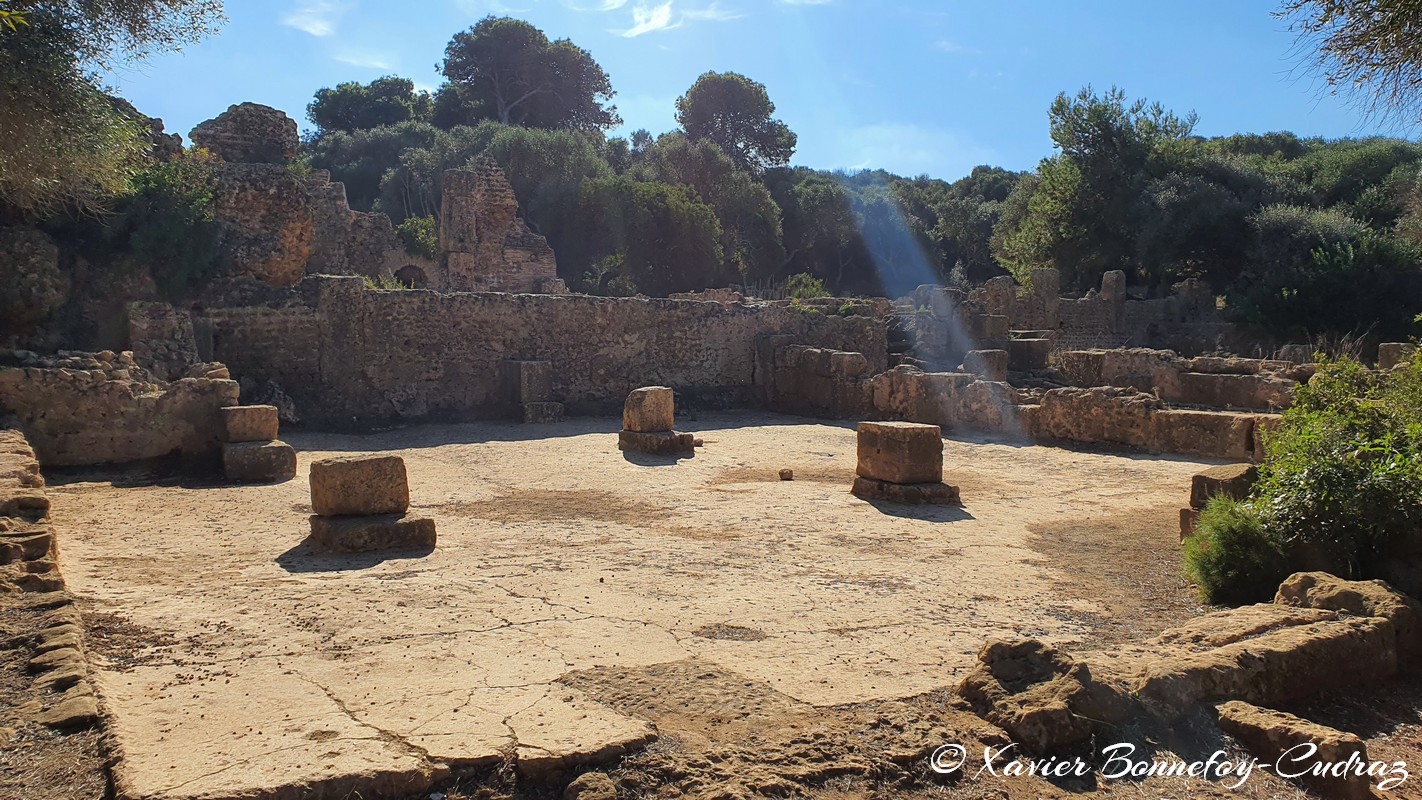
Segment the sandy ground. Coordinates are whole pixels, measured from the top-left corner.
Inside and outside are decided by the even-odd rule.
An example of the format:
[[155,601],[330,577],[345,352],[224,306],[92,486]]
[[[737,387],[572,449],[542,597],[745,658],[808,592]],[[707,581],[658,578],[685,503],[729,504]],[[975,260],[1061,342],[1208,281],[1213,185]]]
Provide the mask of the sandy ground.
[[[65,577],[97,629],[98,688],[108,708],[119,791],[153,799],[245,795],[284,787],[361,787],[363,794],[421,790],[451,767],[511,763],[527,774],[612,758],[656,736],[632,696],[685,697],[703,713],[717,702],[717,685],[762,687],[764,696],[808,719],[819,709],[916,697],[956,683],[987,638],[1029,635],[1080,648],[1151,634],[1198,612],[1179,577],[1176,517],[1200,462],[1169,458],[1098,454],[977,439],[946,442],[945,479],[962,487],[965,507],[927,510],[872,505],[849,495],[856,446],[852,427],[778,416],[736,414],[685,423],[706,440],[696,457],[675,462],[625,458],[616,448],[615,422],[583,419],[541,428],[496,424],[417,427],[368,436],[290,435],[302,459],[297,480],[273,487],[201,485],[128,474],[51,476],[52,516],[61,536]],[[425,556],[321,557],[306,550],[309,462],[335,453],[396,451],[407,460],[414,510],[437,518],[440,546]],[[782,467],[796,471],[793,483],[776,479]]]

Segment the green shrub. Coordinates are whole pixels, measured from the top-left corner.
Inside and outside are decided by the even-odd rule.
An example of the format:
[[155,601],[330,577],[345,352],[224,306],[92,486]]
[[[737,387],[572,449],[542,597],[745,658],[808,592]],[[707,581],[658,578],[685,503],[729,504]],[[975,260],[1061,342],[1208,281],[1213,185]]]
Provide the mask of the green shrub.
[[[1249,499],[1241,503],[1215,498],[1202,513],[1196,533],[1186,544],[1185,565],[1209,602],[1238,603],[1267,600],[1277,583],[1291,571],[1323,569],[1352,580],[1383,577],[1398,554],[1415,551],[1422,536],[1422,358],[1421,354],[1407,367],[1385,373],[1369,371],[1352,359],[1324,360],[1314,378],[1297,392],[1294,406],[1285,412],[1279,429],[1265,438],[1266,458]],[[1415,592],[1419,587],[1398,587]]]
[[133,266],[148,269],[160,290],[169,298],[180,298],[215,275],[225,266],[227,255],[221,245],[220,229],[214,218],[215,158],[203,150],[193,150],[147,168],[137,174],[132,183],[132,194],[122,201],[109,232],[111,247]]
[[787,290],[790,298],[800,300],[811,299],[830,296],[823,281],[815,278],[807,273],[799,273],[788,277],[787,282]]
[[1267,532],[1260,517],[1251,506],[1221,495],[1213,497],[1200,516],[1195,534],[1184,542],[1187,574],[1196,582],[1207,601],[1216,604],[1246,604],[1270,596],[1289,573],[1283,549]]
[[412,287],[402,282],[397,278],[389,274],[382,274],[373,278],[369,276],[363,276],[363,281],[366,289],[370,290],[391,291],[410,291]]
[[439,251],[438,224],[434,216],[410,216],[399,224],[397,231],[408,254],[435,260]]

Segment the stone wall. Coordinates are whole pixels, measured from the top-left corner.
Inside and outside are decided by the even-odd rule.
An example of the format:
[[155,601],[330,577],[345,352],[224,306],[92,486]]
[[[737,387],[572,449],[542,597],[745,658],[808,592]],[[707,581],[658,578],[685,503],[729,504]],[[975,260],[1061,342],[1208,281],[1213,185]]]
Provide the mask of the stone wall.
[[1281,410],[1291,406],[1297,385],[1308,380],[1314,372],[1314,365],[1273,360],[1202,356],[1183,359],[1173,351],[1142,348],[1060,351],[1055,356],[1056,375],[1061,381],[1075,387],[1122,387],[1153,394],[1166,403],[1227,409]]
[[185,378],[172,382],[161,381],[136,364],[131,353],[63,354],[51,358],[21,352],[0,354],[0,416],[12,415],[47,468],[137,461],[177,454],[203,459],[214,458],[219,451],[220,408],[238,403],[238,385],[213,364],[213,377]]
[[871,372],[887,367],[883,319],[809,314],[776,305],[724,305],[713,302],[611,298],[570,295],[442,294],[429,291],[374,291],[355,278],[311,277],[287,306],[209,309],[199,317],[212,331],[214,357],[228,365],[238,379],[273,381],[292,397],[305,420],[328,426],[360,425],[372,421],[422,418],[483,418],[505,415],[508,396],[502,383],[504,360],[551,361],[554,396],[573,413],[603,413],[620,408],[630,390],[647,385],[667,385],[709,405],[757,405],[765,401],[768,366],[757,359],[759,339],[781,333],[794,342],[865,351]]
[[833,418],[894,419],[938,425],[949,431],[982,431],[1006,433],[1045,443],[1063,442],[1133,448],[1151,452],[1236,460],[1260,460],[1263,454],[1260,432],[1277,425],[1279,417],[1275,414],[1168,408],[1160,398],[1125,387],[1065,388],[1030,394],[1002,382],[988,381],[967,373],[932,373],[904,365],[875,374],[861,354],[792,345],[782,337],[771,337],[762,345],[771,351],[768,361],[774,368],[768,380],[770,407],[781,412]]

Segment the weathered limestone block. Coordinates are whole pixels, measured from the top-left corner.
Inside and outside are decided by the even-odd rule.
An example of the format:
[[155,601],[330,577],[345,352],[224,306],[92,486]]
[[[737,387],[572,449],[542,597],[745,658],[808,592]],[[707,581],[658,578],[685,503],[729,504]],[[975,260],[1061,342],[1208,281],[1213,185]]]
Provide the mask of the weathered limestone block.
[[174,307],[170,304],[153,302],[134,302],[128,304],[129,341],[135,363],[164,380],[173,380],[187,376],[189,369],[203,362],[198,352],[191,313]]
[[524,424],[549,424],[562,422],[564,418],[564,404],[555,402],[530,402],[522,405],[523,418]]
[[302,181],[282,164],[224,164],[218,171],[213,208],[215,218],[222,227],[224,240],[232,256],[233,274],[249,274],[258,280],[274,286],[287,287],[296,285],[303,276],[315,242],[315,218],[306,188]]
[[214,155],[230,163],[242,163],[286,165],[295,159],[300,143],[297,122],[273,107],[252,103],[243,103],[231,106],[219,116],[201,123],[191,131],[190,137],[194,145],[206,149]]
[[[1302,774],[1304,784],[1327,797],[1342,800],[1371,800],[1374,796],[1369,775],[1346,769],[1351,760],[1365,770],[1369,761],[1365,744],[1358,736],[1305,720],[1290,714],[1238,701],[1231,701],[1220,705],[1218,722],[1221,730],[1233,736],[1263,762],[1274,764],[1284,757],[1290,774]],[[1305,758],[1308,744],[1317,748],[1312,757]],[[1333,774],[1336,765],[1342,774]]]
[[972,350],[965,355],[963,363],[963,370],[975,374],[988,381],[1006,381],[1009,365],[1009,352],[1002,350]]
[[1170,392],[1163,394],[1164,399],[1175,402],[1223,408],[1258,409],[1263,410],[1288,408],[1292,403],[1296,383],[1291,380],[1265,375],[1216,374],[1191,372],[1178,373],[1177,382]]
[[959,488],[942,482],[902,484],[862,477],[856,477],[851,490],[852,494],[864,500],[888,502],[910,505],[959,505],[961,502]]
[[288,444],[278,441],[259,441],[224,444],[223,449],[224,473],[229,480],[240,483],[276,483],[291,480],[296,476],[297,460],[294,449]]
[[1008,347],[1010,367],[1016,371],[1034,371],[1047,369],[1052,349],[1052,340],[1044,338],[1019,338],[1009,340]]
[[1396,631],[1400,663],[1407,664],[1413,659],[1422,657],[1422,602],[1398,592],[1382,581],[1346,581],[1327,572],[1295,573],[1281,584],[1274,600],[1275,604],[1295,607],[1331,610],[1363,617],[1378,617],[1390,620]]
[[1409,363],[1417,351],[1418,345],[1411,343],[1381,343],[1378,347],[1378,369],[1391,369],[1397,366]]
[[1056,370],[1062,381],[1070,386],[1086,388],[1104,385],[1103,376],[1105,357],[1105,350],[1066,350],[1056,354]]
[[863,478],[901,484],[925,484],[940,483],[943,478],[943,445],[940,426],[903,422],[860,422],[857,429],[857,475]]
[[1282,414],[1257,414],[1252,416],[1254,421],[1251,456],[1254,463],[1262,463],[1266,457],[1267,443],[1271,435],[1278,430],[1282,423]]
[[505,363],[505,376],[513,402],[518,404],[553,402],[552,377],[553,373],[551,361],[512,360]]
[[1203,509],[1211,497],[1222,494],[1237,500],[1245,499],[1258,477],[1258,469],[1252,464],[1231,464],[1209,468],[1193,476],[1192,481],[1190,505],[1195,509]]
[[1146,449],[1160,452],[1244,461],[1252,458],[1254,415],[1223,412],[1176,410],[1156,410],[1151,417],[1151,438]]
[[977,666],[959,683],[958,692],[980,716],[1009,733],[1014,740],[1036,754],[1087,741],[1096,729],[1095,723],[1113,723],[1126,719],[1133,710],[1128,700],[1095,680],[1086,664],[1038,640],[1000,641],[988,642],[979,653]]
[[409,489],[405,463],[401,457],[393,455],[358,455],[328,458],[313,462],[310,471],[310,484],[313,510],[319,516],[361,516],[403,514],[409,509]]
[[674,430],[675,424],[674,391],[667,387],[643,387],[630,393],[624,405],[623,426],[624,431],[640,433],[667,432]]
[[643,432],[624,430],[619,433],[619,450],[635,452],[658,456],[672,456],[695,453],[695,438],[693,434],[670,431],[659,431]]
[[251,405],[249,406],[232,406],[221,409],[224,434],[224,440],[229,443],[262,442],[278,439],[279,425],[278,409],[273,405]]
[[1126,299],[1126,275],[1124,271],[1118,270],[1114,270],[1103,273],[1100,299],[1109,303],[1123,303]]
[[402,551],[414,551],[427,552],[435,548],[437,541],[435,521],[428,517],[404,514],[330,517],[313,514],[310,519],[311,530],[310,545],[317,552],[344,554],[355,553]]
[[1042,396],[1035,422],[1037,436],[1049,440],[1065,440],[1085,443],[1118,444],[1143,448],[1149,447],[1155,440],[1151,422],[1153,415],[1161,405],[1158,398],[1129,389],[1110,387],[1099,387],[1088,389],[1071,388],[1050,390]]

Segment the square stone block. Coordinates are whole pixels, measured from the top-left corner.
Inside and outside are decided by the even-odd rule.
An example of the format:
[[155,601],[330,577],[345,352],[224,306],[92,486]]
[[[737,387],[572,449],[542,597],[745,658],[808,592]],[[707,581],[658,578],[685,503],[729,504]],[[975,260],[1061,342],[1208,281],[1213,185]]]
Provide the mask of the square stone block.
[[564,418],[564,407],[562,403],[550,402],[530,402],[523,404],[523,421],[527,424],[548,424],[562,422]]
[[852,493],[861,499],[912,505],[961,505],[960,494],[957,487],[940,482],[911,484],[901,484],[861,477],[857,477],[852,488]]
[[436,545],[436,529],[434,519],[422,516],[393,514],[392,515],[327,517],[314,515],[310,518],[311,532],[310,545],[316,551],[326,553],[355,553],[401,551],[431,551]]
[[225,475],[229,480],[240,483],[277,483],[292,480],[296,476],[297,461],[294,449],[289,445],[280,441],[228,443],[223,446],[223,461]]
[[1195,509],[1203,509],[1212,496],[1223,494],[1237,500],[1246,499],[1258,476],[1258,469],[1252,464],[1229,464],[1210,468],[1192,477],[1190,506]]
[[939,426],[904,422],[863,422],[858,425],[857,474],[861,477],[901,484],[938,483],[942,481],[943,445]]
[[394,455],[330,457],[311,464],[310,483],[313,510],[320,516],[404,514],[409,508],[409,492],[406,468],[402,458]]
[[674,391],[667,387],[643,387],[630,393],[624,406],[623,423],[624,430],[637,433],[670,432],[675,426]]
[[963,363],[964,372],[972,373],[988,381],[1006,381],[1008,376],[1009,353],[1003,350],[974,350],[966,353]]
[[670,431],[650,432],[641,432],[624,430],[619,433],[619,450],[628,451],[660,456],[670,456],[695,453],[695,438],[693,434]]
[[250,406],[233,406],[220,409],[223,426],[224,441],[231,443],[264,442],[276,440],[278,436],[279,424],[278,411],[276,407],[271,405],[252,405]]
[[1053,344],[1050,339],[1040,338],[1020,338],[1011,340],[1007,343],[1010,356],[1010,368],[1016,371],[1033,371],[1047,369]]
[[514,403],[522,404],[550,402],[553,398],[552,387],[552,364],[547,361],[506,361],[505,366],[505,374]]

